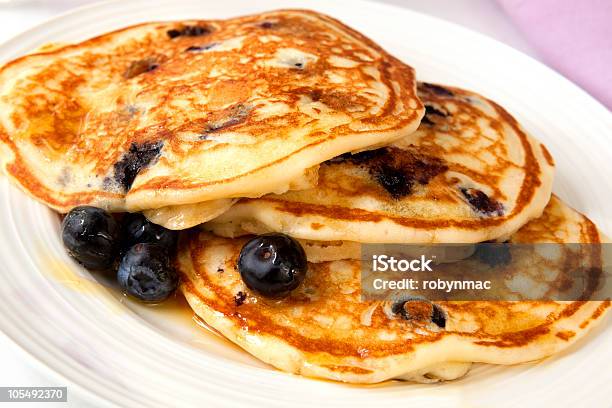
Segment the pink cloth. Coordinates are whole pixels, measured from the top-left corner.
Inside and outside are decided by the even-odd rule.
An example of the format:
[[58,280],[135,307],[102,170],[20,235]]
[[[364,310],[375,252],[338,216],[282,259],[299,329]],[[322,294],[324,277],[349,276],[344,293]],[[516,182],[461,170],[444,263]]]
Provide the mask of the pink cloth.
[[537,50],[545,62],[576,83],[612,110],[612,0],[498,0],[505,11]]

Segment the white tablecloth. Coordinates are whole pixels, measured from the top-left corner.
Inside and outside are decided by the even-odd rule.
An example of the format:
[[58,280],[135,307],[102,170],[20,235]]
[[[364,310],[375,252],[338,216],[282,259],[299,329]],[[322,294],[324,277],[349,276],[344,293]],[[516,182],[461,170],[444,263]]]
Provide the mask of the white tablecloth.
[[[537,58],[533,50],[510,23],[495,1],[483,0],[377,0],[387,3],[409,8],[465,26],[494,38]],[[91,2],[84,0],[63,0],[29,1],[19,0],[7,1],[0,0],[0,41],[3,41],[42,22],[47,19],[77,6]],[[0,333],[0,386],[69,386],[32,362],[25,354]],[[69,391],[69,406],[80,407],[88,406],[82,401],[77,400]],[[67,406],[63,404],[46,403],[44,407]],[[28,404],[20,403],[18,407],[39,406],[41,404]],[[0,403],[2,407],[9,405]]]

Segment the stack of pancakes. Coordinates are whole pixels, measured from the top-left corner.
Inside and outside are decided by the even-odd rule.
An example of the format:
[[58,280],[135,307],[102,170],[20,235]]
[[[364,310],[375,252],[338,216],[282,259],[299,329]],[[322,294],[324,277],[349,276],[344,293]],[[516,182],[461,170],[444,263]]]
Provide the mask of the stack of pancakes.
[[[601,319],[610,302],[437,302],[434,306],[444,319],[406,319],[382,301],[360,301],[360,245],[364,243],[475,243],[484,241],[598,243],[604,240],[592,222],[551,195],[554,165],[551,155],[502,107],[480,95],[454,87],[417,82],[414,70],[356,31],[327,16],[309,11],[285,10],[227,20],[148,23],[109,33],[74,45],[52,48],[9,62],[0,71],[0,158],[5,172],[27,193],[62,213],[85,203],[116,212],[142,212],[152,221],[171,229],[191,229],[180,241],[176,264],[182,279],[180,287],[194,311],[212,327],[260,359],[288,372],[364,384],[397,378],[428,382],[458,378],[467,372],[472,362],[511,364],[543,358],[569,346]],[[250,292],[241,279],[235,263],[243,244],[254,234],[281,232],[300,240],[310,261],[305,282],[285,299],[271,300]]]

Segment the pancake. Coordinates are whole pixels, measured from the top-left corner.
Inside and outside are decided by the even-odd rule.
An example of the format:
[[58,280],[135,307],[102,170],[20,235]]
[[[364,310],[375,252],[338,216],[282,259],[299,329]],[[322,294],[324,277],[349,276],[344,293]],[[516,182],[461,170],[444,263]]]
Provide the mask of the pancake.
[[199,203],[174,206],[169,206],[153,209],[143,211],[143,215],[150,221],[171,230],[183,230],[205,222],[214,218],[222,214],[234,205],[237,199],[222,199],[207,201]]
[[554,166],[552,158],[544,146],[528,135],[511,115],[498,104],[472,92],[450,87],[421,83],[417,91],[427,112],[418,130],[387,147],[352,155],[346,154],[320,165],[318,184],[316,188],[253,199],[242,199],[223,215],[206,224],[206,228],[218,235],[232,237],[250,233],[257,234],[272,231],[282,232],[301,239],[328,241],[339,240],[376,243],[469,243],[508,237],[527,222],[541,214],[551,194]]
[[361,255],[361,244],[349,241],[322,241],[298,240],[305,252],[308,262],[313,263],[325,262],[349,259],[360,259]]
[[[284,371],[346,382],[373,383],[395,378],[427,382],[458,378],[468,371],[471,363],[514,364],[540,359],[563,350],[582,337],[600,321],[610,307],[610,302],[502,301],[497,302],[475,301],[451,302],[406,302],[403,309],[413,317],[409,319],[394,312],[394,305],[384,301],[360,301],[360,261],[342,261],[309,263],[305,281],[285,299],[269,300],[250,292],[243,283],[236,268],[236,260],[246,238],[229,239],[216,237],[206,232],[192,231],[184,235],[179,247],[177,266],[182,276],[180,287],[194,311],[209,325],[256,357]],[[542,217],[529,223],[511,238],[513,242],[554,242],[599,243],[602,237],[592,222],[553,197]]]
[[[181,230],[190,228],[213,219],[217,217],[225,212],[234,205],[237,199],[219,199],[200,203],[169,206],[160,208],[147,210],[143,211],[144,216],[152,222],[172,230]],[[287,190],[298,190],[310,188],[316,186],[318,177],[318,165],[313,167],[306,169],[302,175],[296,179],[290,181],[284,185],[278,185],[276,188],[283,192]]]
[[425,110],[416,96],[416,85],[413,69],[391,56],[372,41],[334,19],[311,11],[286,10],[224,20],[145,23],[109,33],[76,44],[52,48],[16,59],[0,68],[0,160],[6,173],[29,194],[61,213],[84,203],[115,211],[137,211],[239,197],[256,197],[285,188],[305,170],[339,154],[385,145],[415,130]]

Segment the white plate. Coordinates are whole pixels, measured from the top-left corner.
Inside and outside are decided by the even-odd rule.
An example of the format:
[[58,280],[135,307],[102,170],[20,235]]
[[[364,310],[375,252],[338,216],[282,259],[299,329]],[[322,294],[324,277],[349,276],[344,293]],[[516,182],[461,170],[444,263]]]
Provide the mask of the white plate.
[[[477,366],[465,379],[440,385],[421,385],[393,382],[375,386],[352,386],[287,375],[265,366],[227,342],[197,327],[177,305],[150,309],[125,300],[113,289],[74,264],[65,254],[58,235],[59,219],[50,210],[19,193],[3,177],[0,181],[0,257],[3,266],[0,281],[0,328],[23,349],[71,384],[71,392],[77,392],[97,403],[127,407],[147,405],[159,407],[192,406],[331,406],[432,406],[509,407],[521,406],[592,407],[609,406],[612,392],[612,330],[609,317],[597,331],[563,354],[537,363],[509,367]],[[499,101],[520,119],[529,130],[549,147],[558,164],[555,191],[565,200],[594,219],[604,231],[612,232],[611,187],[612,114],[577,87],[537,62],[497,42],[457,26],[399,8],[359,1],[218,1],[140,0],[109,2],[76,10],[20,35],[0,47],[0,59],[7,60],[49,41],[76,41],[120,27],[151,20],[229,17],[277,8],[310,8],[331,14],[368,35],[417,70],[420,79],[467,87]]]

